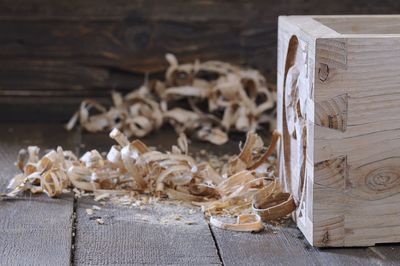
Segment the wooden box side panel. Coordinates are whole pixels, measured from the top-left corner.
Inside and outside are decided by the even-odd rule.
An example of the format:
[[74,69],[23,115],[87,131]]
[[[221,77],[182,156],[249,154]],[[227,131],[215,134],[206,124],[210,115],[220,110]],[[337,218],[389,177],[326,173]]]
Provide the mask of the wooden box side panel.
[[294,23],[288,19],[280,19],[279,23],[278,42],[278,112],[277,126],[282,135],[278,150],[280,180],[286,191],[290,191],[293,195],[298,206],[297,210],[293,217],[301,230],[311,244],[313,240],[312,209],[313,159],[313,151],[312,147],[313,137],[313,104],[312,95],[314,68],[313,56],[314,52],[314,37],[304,33],[300,26],[304,25],[310,22],[311,18],[305,19],[301,18],[302,22]]
[[314,244],[321,246],[365,246],[389,242],[400,242],[400,63],[400,38],[393,36],[384,38],[378,37],[320,39],[316,40],[316,64],[315,91],[314,164],[314,232]]

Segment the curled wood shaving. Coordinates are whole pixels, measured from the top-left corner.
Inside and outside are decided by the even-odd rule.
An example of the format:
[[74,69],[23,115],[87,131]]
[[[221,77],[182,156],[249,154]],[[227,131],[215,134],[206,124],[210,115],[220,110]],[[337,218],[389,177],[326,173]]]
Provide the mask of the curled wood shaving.
[[214,217],[210,217],[210,224],[216,227],[223,229],[235,231],[242,231],[258,232],[263,230],[264,226],[259,215],[255,214],[242,214],[237,217],[237,223],[233,224],[229,223],[225,223],[221,221]]
[[98,218],[95,220],[97,224],[102,225],[104,224],[104,220],[102,218]]
[[263,221],[269,221],[278,219],[287,215],[294,211],[296,207],[292,194],[282,192],[278,181],[275,181],[268,186],[260,190],[254,195],[253,202],[253,211],[262,217]]
[[[201,206],[206,216],[210,218],[211,224],[228,229],[246,231],[254,231],[261,230],[259,215],[266,220],[275,219],[290,213],[294,205],[286,204],[292,198],[289,194],[281,192],[279,185],[274,179],[274,163],[269,160],[279,136],[278,132],[274,133],[273,142],[268,150],[261,139],[256,133],[248,133],[245,144],[239,155],[231,158],[224,166],[221,171],[217,171],[208,162],[198,162],[189,155],[186,136],[182,134],[178,139],[178,144],[173,146],[171,151],[163,152],[152,150],[139,140],[129,141],[126,135],[117,129],[113,129],[109,136],[116,141],[117,145],[113,145],[105,157],[96,150],[87,151],[79,158],[70,151],[65,151],[60,147],[50,151],[39,159],[39,147],[28,147],[27,151],[21,151],[18,155],[17,166],[23,173],[18,174],[10,181],[8,197],[14,197],[22,191],[30,191],[34,193],[46,193],[49,197],[54,197],[64,193],[70,188],[81,196],[88,192],[93,193],[96,201],[105,200],[113,201],[117,196],[121,204],[136,204],[139,198],[143,203],[152,202],[156,199],[167,197],[171,199],[192,203],[197,206]],[[238,216],[238,225],[226,225],[215,220],[217,215]],[[100,209],[96,205],[88,213]],[[249,215],[253,208],[258,215]],[[255,218],[252,223],[250,218]]]
[[[79,122],[89,133],[117,128],[129,137],[142,137],[159,128],[166,123],[171,124],[179,134],[185,133],[201,140],[220,145],[228,142],[228,132],[235,131],[247,132],[257,130],[261,123],[272,123],[276,99],[275,90],[268,88],[265,78],[260,72],[217,61],[195,62],[191,64],[179,64],[175,56],[167,53],[166,58],[170,64],[165,73],[165,80],[147,82],[141,87],[124,96],[116,91],[112,93],[113,106],[108,108],[93,100],[86,100],[82,102],[80,108],[72,117],[66,127],[69,131]],[[175,106],[188,106],[184,109]]]

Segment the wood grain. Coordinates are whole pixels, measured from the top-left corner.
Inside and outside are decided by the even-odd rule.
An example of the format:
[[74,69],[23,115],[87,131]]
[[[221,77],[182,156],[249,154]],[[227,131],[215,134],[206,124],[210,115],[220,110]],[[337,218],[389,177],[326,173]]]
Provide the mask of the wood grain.
[[[313,252],[310,252],[310,246],[305,242],[297,237],[302,237],[297,229],[293,228],[275,229],[273,231],[267,230],[257,234],[234,232],[216,228],[212,228],[224,263],[224,265],[290,265],[294,264],[299,265],[319,265],[318,259]],[[290,231],[295,235],[288,235]]]
[[[190,208],[171,206],[163,204],[146,206],[142,209],[116,206],[103,207],[101,211],[95,211],[94,215],[90,216],[86,214],[85,209],[90,207],[97,202],[79,199],[77,209],[77,222],[75,260],[75,265],[141,265],[145,264],[158,265],[186,265],[190,264],[197,265],[221,265],[215,245],[207,224],[203,218],[202,213],[198,211],[194,214],[189,214]],[[104,221],[104,225],[98,225],[92,217],[101,217]],[[185,224],[185,221],[194,221],[192,225]],[[180,215],[179,221],[175,220],[176,215]]]
[[[171,264],[178,265],[186,265],[190,264],[199,265],[221,265],[216,247],[208,225],[199,209],[193,214],[189,214],[190,207],[175,206],[163,204],[147,205],[142,209],[138,207],[110,206],[105,207],[100,211],[96,211],[93,216],[101,217],[105,221],[105,225],[99,225],[87,215],[85,209],[90,208],[94,204],[99,205],[98,203],[87,199],[78,199],[77,212],[77,226],[75,260],[76,265],[107,265],[114,264],[125,265],[138,264],[167,265]],[[172,128],[166,127],[160,131],[142,139],[146,144],[156,147],[161,150],[169,150],[171,146],[176,143],[176,135]],[[92,134],[82,133],[82,149],[87,150],[95,148],[105,152],[113,143],[106,133]],[[222,146],[220,153],[235,150],[231,147],[238,145],[234,140],[229,144]],[[210,149],[209,146],[198,143],[191,146],[191,151],[195,153],[204,148]],[[192,225],[185,224],[188,221],[194,221]],[[174,218],[179,215],[179,221]]]
[[[361,1],[340,0],[322,5],[316,0],[307,1],[291,0],[271,3],[267,1],[256,0],[234,1],[216,1],[176,0],[166,3],[153,0],[147,1],[103,1],[91,0],[83,2],[36,0],[1,0],[0,8],[0,97],[7,96],[13,98],[16,104],[21,104],[32,95],[41,96],[44,102],[43,109],[52,110],[53,119],[65,120],[69,117],[72,106],[64,112],[52,104],[56,100],[54,96],[75,96],[77,102],[86,97],[107,97],[110,90],[117,89],[125,92],[134,88],[143,81],[144,74],[148,72],[159,75],[167,64],[164,58],[166,52],[175,53],[182,62],[191,62],[197,58],[202,60],[217,59],[251,66],[261,70],[273,83],[275,79],[277,16],[283,14],[355,14],[400,13],[400,2],[393,0],[387,0],[365,4]],[[21,117],[20,113],[14,112],[5,116],[1,111],[0,120],[10,119],[12,113],[14,117]],[[11,104],[1,108],[15,111]]]
[[[307,265],[391,265],[398,260],[397,253],[399,249],[398,245],[375,247],[375,251],[365,248],[337,249],[319,249],[310,246],[302,234],[292,222],[282,227],[276,227],[268,226],[266,231],[260,234],[241,233],[211,228],[215,242],[224,265],[286,265],[290,264]],[[92,206],[92,202],[85,200],[79,200],[80,206],[78,214],[78,236],[76,240],[78,250],[76,255],[80,263],[104,265],[100,261],[83,248],[90,245],[89,240],[97,240],[95,255],[103,257],[97,253],[108,253],[111,248],[117,255],[108,255],[112,258],[103,258],[106,263],[133,263],[133,257],[142,263],[165,263],[174,259],[172,255],[164,259],[155,260],[154,254],[144,250],[142,255],[130,250],[126,251],[126,247],[134,246],[140,250],[151,245],[158,247],[158,255],[166,251],[166,247],[154,242],[153,237],[162,227],[165,232],[173,232],[171,239],[175,239],[186,242],[173,234],[186,234],[186,225],[178,224],[171,230],[172,224],[166,225],[160,225],[157,221],[167,213],[183,212],[179,208],[168,206],[165,211],[150,208],[145,210],[118,208],[114,211],[112,206],[107,207],[93,216],[105,217],[106,228],[96,224],[83,210]],[[173,129],[166,127],[159,132],[152,134],[144,139],[145,143],[163,150],[169,149],[176,139]],[[243,136],[234,136],[234,140],[217,150],[212,146],[194,141],[190,146],[190,152],[197,154],[201,149],[220,154],[236,154],[239,140],[245,140]],[[106,133],[92,134],[82,133],[83,150],[96,148],[105,151],[113,142]],[[211,241],[207,232],[201,221],[201,231],[206,233],[209,243],[205,244],[201,242],[195,246],[203,255],[203,245],[210,249]],[[330,171],[338,172],[336,167],[345,161],[341,158],[328,165],[335,167]],[[124,244],[115,244],[107,243],[105,238],[119,239]],[[131,236],[144,241],[141,245],[132,243]],[[326,165],[321,166],[325,173],[329,172]],[[201,218],[197,216],[188,216],[184,214],[188,219]],[[212,263],[208,253],[204,259]],[[333,187],[339,182],[326,184]],[[133,223],[141,229],[133,229]],[[154,231],[149,229],[154,227],[153,223],[157,223]],[[194,231],[196,235],[200,229],[196,227]],[[178,258],[183,264],[184,259]],[[162,232],[161,239],[165,236]],[[383,252],[379,256],[377,252]],[[198,264],[205,261],[197,261]],[[205,236],[201,236],[202,241]],[[177,244],[179,248],[182,244]],[[216,248],[213,252],[217,252]]]
[[[399,149],[399,104],[400,68],[397,63],[400,59],[399,47],[400,41],[400,33],[388,27],[389,32],[383,30],[387,24],[395,24],[400,21],[400,16],[315,16],[282,17],[280,25],[280,57],[278,81],[278,119],[278,129],[286,133],[285,120],[289,131],[299,122],[290,120],[283,110],[286,106],[283,99],[288,93],[284,81],[288,80],[284,66],[290,38],[293,34],[299,39],[299,43],[305,42],[306,52],[305,75],[299,76],[296,86],[310,92],[307,101],[300,102],[300,107],[296,110],[304,110],[307,121],[307,130],[303,134],[307,139],[305,162],[306,168],[303,175],[288,175],[288,169],[292,172],[298,171],[295,166],[281,168],[281,178],[296,195],[301,187],[301,199],[296,216],[298,226],[313,245],[320,246],[370,246],[379,243],[400,242],[400,236],[397,232],[400,225],[398,217],[400,202]],[[280,165],[289,165],[289,160],[285,153],[295,153],[294,145],[289,146],[288,143],[299,143],[302,138],[284,133],[280,154]],[[359,23],[370,19],[370,31]],[[304,59],[298,56],[294,65],[302,63]]]
[[[21,199],[0,201],[0,265],[70,265],[72,230],[73,199],[68,194],[57,199],[51,199],[44,195],[39,196],[25,195]],[[43,149],[54,148],[58,145],[62,145],[67,148],[74,149],[74,133],[66,133],[60,125],[26,124],[4,124],[0,125],[0,191],[4,192],[8,182],[17,171],[14,162],[19,149],[24,148],[28,145],[38,145]]]
[[290,223],[281,227],[269,227],[265,232],[258,234],[240,233],[212,228],[217,242],[224,265],[361,265],[393,265],[398,263],[398,257],[396,252],[399,250],[399,246],[375,247],[373,251],[369,248],[335,248],[321,249],[313,247],[309,244],[302,234],[296,227],[295,223]]
[[[141,210],[109,205],[89,216],[85,212],[85,208],[91,208],[94,202],[89,199],[79,199],[78,211],[77,235],[75,239],[74,265],[173,264],[181,264],[206,265],[221,264],[217,252],[216,243],[224,265],[285,265],[290,264],[305,265],[396,265],[399,260],[399,245],[387,245],[370,248],[331,249],[319,249],[311,247],[294,224],[276,228],[270,227],[261,234],[237,233],[213,228],[215,243],[201,213],[189,214],[187,209],[174,206],[158,206]],[[22,200],[0,202],[0,214],[2,221],[0,228],[0,265],[69,265],[71,238],[72,199],[68,195],[58,199],[50,199],[45,196],[27,196]],[[1,190],[16,171],[13,163],[18,149],[27,145],[38,145],[44,148],[51,148],[61,144],[65,147],[73,149],[79,141],[77,134],[65,133],[59,124],[2,124],[0,126],[0,164],[2,168],[0,182]],[[175,141],[174,132],[167,128],[161,133],[150,135],[145,142],[167,150]],[[109,145],[107,134],[83,134],[82,141],[86,146],[80,149],[98,148],[105,151],[105,145]],[[238,137],[221,152],[236,153]],[[194,143],[192,151],[196,152],[205,147],[200,143]],[[102,217],[106,224],[98,225],[92,217]],[[184,224],[188,220],[198,222],[193,225]],[[177,213],[182,215],[180,220],[174,219]],[[336,161],[331,165],[341,165],[341,161]],[[212,146],[205,149],[211,150]]]
[[[334,129],[339,130],[343,132],[346,131],[347,121],[348,98],[348,94],[343,94],[331,99],[320,102],[315,102],[315,117],[314,123],[317,125]],[[325,81],[328,77],[328,74],[324,75]],[[320,71],[318,75],[321,75]],[[323,65],[327,66],[326,64]]]

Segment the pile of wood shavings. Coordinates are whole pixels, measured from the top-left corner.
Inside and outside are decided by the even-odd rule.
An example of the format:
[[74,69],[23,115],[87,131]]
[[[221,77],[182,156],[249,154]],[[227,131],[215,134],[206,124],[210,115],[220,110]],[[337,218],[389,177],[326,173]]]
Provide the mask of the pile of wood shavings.
[[[12,179],[8,187],[11,191],[6,196],[13,197],[24,191],[29,191],[33,193],[45,193],[51,197],[55,197],[63,193],[67,193],[71,187],[77,193],[92,193],[97,200],[118,196],[120,202],[125,200],[131,204],[138,199],[167,198],[193,204],[201,207],[206,217],[210,217],[210,223],[221,228],[242,231],[260,231],[263,227],[261,219],[267,220],[271,217],[276,218],[289,214],[292,210],[273,209],[287,199],[275,179],[275,170],[274,161],[269,160],[274,151],[279,136],[278,132],[273,133],[272,143],[267,150],[262,140],[256,133],[248,133],[246,141],[239,155],[231,157],[218,173],[208,162],[197,163],[194,158],[188,155],[188,145],[186,137],[183,133],[178,139],[177,145],[172,147],[171,151],[164,153],[152,150],[139,140],[129,142],[127,137],[118,129],[114,129],[109,136],[119,144],[111,147],[105,158],[96,150],[88,151],[79,159],[70,151],[65,151],[60,147],[49,152],[39,159],[39,148],[32,146],[25,150],[21,150],[16,164],[22,172]],[[217,220],[216,216],[238,216],[238,224],[227,224]],[[268,206],[265,210],[259,207]]]
[[145,82],[143,86],[124,96],[116,92],[112,92],[113,107],[108,108],[93,100],[86,100],[82,102],[80,108],[73,116],[66,127],[71,130],[78,121],[88,132],[96,132],[118,128],[127,136],[142,137],[159,128],[165,123],[170,123],[178,134],[184,133],[194,138],[220,145],[228,141],[228,132],[233,131],[247,132],[256,130],[263,123],[273,123],[276,98],[275,92],[269,89],[265,77],[260,72],[217,61],[196,62],[192,64],[179,64],[174,55],[167,53],[166,58],[170,65],[166,71],[164,82],[160,81]]

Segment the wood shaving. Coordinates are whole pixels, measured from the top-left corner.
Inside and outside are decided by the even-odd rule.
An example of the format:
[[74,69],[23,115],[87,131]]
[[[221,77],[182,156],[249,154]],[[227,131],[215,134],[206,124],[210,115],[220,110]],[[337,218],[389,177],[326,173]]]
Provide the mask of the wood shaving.
[[214,217],[210,217],[210,224],[218,228],[235,231],[241,231],[258,232],[263,230],[264,226],[259,215],[255,214],[242,214],[237,217],[237,221],[235,224],[227,223],[222,222]]
[[[116,91],[112,93],[113,107],[107,108],[94,100],[86,100],[82,102],[79,109],[72,117],[66,126],[69,131],[79,122],[88,132],[96,132],[117,128],[129,137],[143,137],[167,123],[173,126],[179,135],[188,134],[192,137],[218,145],[228,142],[228,132],[235,131],[245,132],[254,131],[259,128],[260,124],[273,123],[274,111],[276,100],[275,90],[268,88],[265,77],[257,70],[244,68],[219,61],[209,61],[203,62],[197,61],[192,64],[179,64],[175,56],[167,53],[166,58],[170,64],[165,73],[165,81],[155,81],[147,82],[139,88],[124,96]],[[177,105],[186,107],[182,108]]]
[[[52,198],[65,193],[70,187],[78,196],[92,194],[96,200],[104,200],[122,205],[137,206],[154,203],[161,198],[168,198],[201,207],[206,217],[210,217],[211,224],[233,230],[254,231],[259,227],[259,216],[265,220],[276,219],[287,215],[292,211],[294,206],[291,195],[282,192],[279,185],[274,176],[275,167],[274,162],[270,157],[279,138],[279,133],[273,132],[273,142],[267,150],[262,140],[256,133],[248,133],[246,141],[239,155],[231,157],[217,172],[208,162],[198,162],[188,154],[188,146],[186,138],[181,136],[178,140],[178,145],[172,147],[171,151],[163,152],[151,150],[140,140],[129,141],[126,135],[117,129],[113,129],[109,136],[116,141],[117,145],[112,146],[109,153],[104,156],[96,150],[87,151],[80,159],[70,151],[64,151],[60,146],[55,150],[51,150],[39,159],[39,147],[28,147],[27,156],[20,156],[25,152],[19,152],[17,166],[23,171],[10,180],[8,197],[14,197],[25,190],[34,193],[45,193]],[[214,217],[219,215],[238,217],[239,226],[223,225]],[[89,215],[102,208],[95,205],[90,209],[85,209]],[[181,220],[178,214],[174,219]],[[96,220],[100,225],[105,222]],[[251,222],[251,218],[255,218],[255,222]]]
[[102,225],[104,224],[104,220],[102,218],[98,218],[95,220],[97,224]]
[[282,192],[278,181],[275,180],[274,182],[260,190],[254,195],[253,200],[253,211],[262,217],[266,221],[276,220],[282,217],[286,216],[295,210],[296,206],[292,194]]

